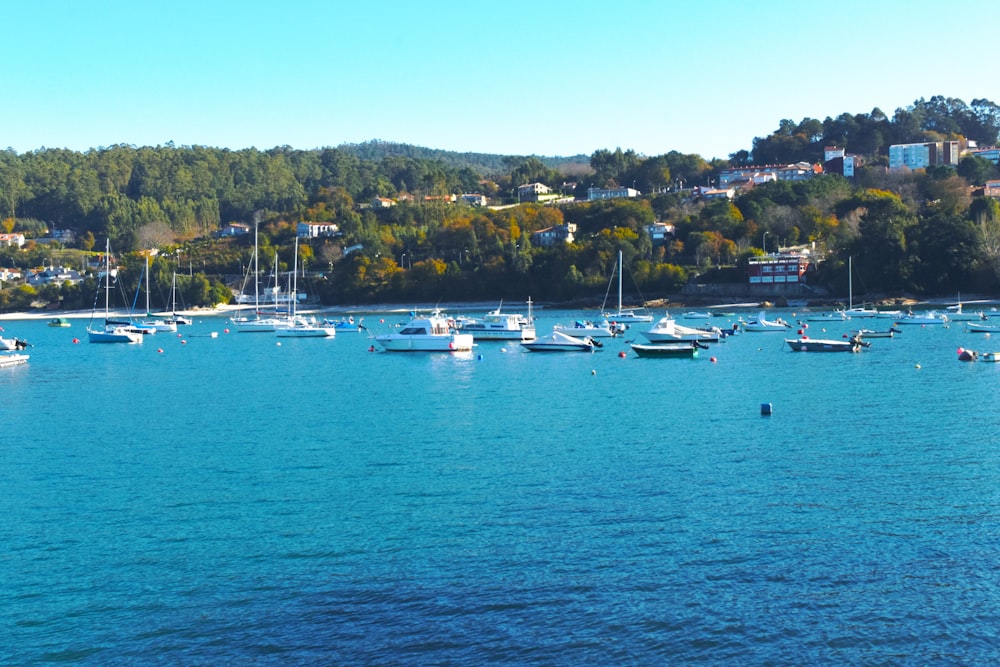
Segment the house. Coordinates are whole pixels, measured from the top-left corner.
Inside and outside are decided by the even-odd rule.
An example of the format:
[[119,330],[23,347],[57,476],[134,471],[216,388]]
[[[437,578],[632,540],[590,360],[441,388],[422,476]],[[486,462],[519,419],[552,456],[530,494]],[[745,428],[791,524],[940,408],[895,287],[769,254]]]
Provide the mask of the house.
[[0,245],[11,247],[16,246],[20,248],[24,246],[26,241],[24,235],[19,233],[0,233]]
[[800,162],[787,165],[776,165],[748,166],[721,170],[719,174],[718,187],[723,190],[738,181],[750,180],[755,186],[771,181],[800,181],[807,180],[822,172],[823,168],[819,165],[812,165],[806,162]]
[[385,209],[390,208],[396,205],[396,201],[389,198],[381,197],[376,197],[371,200],[371,207],[375,209]]
[[824,173],[838,174],[848,178],[853,178],[857,168],[861,166],[862,162],[860,157],[855,155],[848,155],[844,149],[835,147],[826,147],[824,150],[824,156],[823,169]]
[[971,150],[965,155],[978,157],[992,161],[995,164],[1000,164],[1000,148],[986,148],[982,149]]
[[21,279],[23,274],[17,268],[0,268],[0,282],[8,282]]
[[587,191],[588,195],[587,200],[591,201],[614,198],[633,198],[641,196],[641,192],[632,188],[625,187],[609,188],[596,188],[590,187]]
[[488,202],[487,197],[481,194],[462,194],[459,199],[464,203],[474,206],[486,206]]
[[713,200],[724,199],[733,200],[737,191],[734,187],[730,187],[722,189],[711,189],[698,187],[696,189],[700,197],[704,200]]
[[748,259],[747,277],[750,285],[796,284],[805,282],[805,275],[809,265],[809,257],[803,254],[793,253],[760,256]]
[[912,170],[935,166],[945,165],[956,166],[959,161],[959,141],[945,141],[943,142],[933,142],[890,145],[888,152],[890,170],[896,170],[907,168]]
[[65,283],[77,284],[83,281],[83,277],[76,270],[61,266],[59,267],[50,266],[40,271],[32,272],[26,279],[27,284],[34,286],[53,284],[61,285]]
[[572,223],[568,223],[534,231],[531,236],[532,245],[538,247],[550,247],[559,243],[572,243],[574,240],[574,234],[577,230],[576,224]]
[[243,223],[228,223],[217,235],[221,237],[234,237],[250,233],[250,226]]
[[296,233],[298,238],[303,238],[307,239],[311,238],[330,237],[334,237],[339,235],[339,226],[333,223],[303,222],[301,221],[297,223]]
[[649,236],[654,246],[662,245],[669,242],[675,236],[675,229],[674,225],[663,223],[653,223],[642,228]]
[[521,202],[527,202],[538,201],[546,196],[551,194],[551,190],[548,186],[537,182],[518,186],[517,191],[518,200]]
[[985,182],[984,189],[984,195],[988,197],[1000,198],[1000,180],[990,180]]

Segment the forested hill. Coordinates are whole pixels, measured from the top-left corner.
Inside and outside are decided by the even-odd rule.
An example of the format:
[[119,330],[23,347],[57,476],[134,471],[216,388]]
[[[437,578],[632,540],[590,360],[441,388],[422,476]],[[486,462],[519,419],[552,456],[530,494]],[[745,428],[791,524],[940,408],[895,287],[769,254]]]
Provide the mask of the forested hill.
[[341,144],[336,149],[353,155],[362,160],[378,162],[390,157],[400,157],[418,160],[433,160],[454,168],[468,168],[479,174],[492,175],[508,172],[521,161],[522,157],[536,158],[545,167],[565,173],[579,173],[590,169],[590,156],[581,154],[572,156],[516,156],[471,152],[457,152],[378,140],[373,140],[356,144]]

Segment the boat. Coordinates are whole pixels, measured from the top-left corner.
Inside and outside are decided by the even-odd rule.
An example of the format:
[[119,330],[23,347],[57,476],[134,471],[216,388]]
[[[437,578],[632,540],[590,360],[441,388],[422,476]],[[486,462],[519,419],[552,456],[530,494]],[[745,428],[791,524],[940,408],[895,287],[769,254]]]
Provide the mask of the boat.
[[0,337],[0,351],[21,351],[31,346],[27,341],[17,338],[6,338]]
[[71,323],[68,319],[59,317],[61,318],[55,318],[49,321],[48,323],[48,327],[65,328],[71,327]]
[[102,326],[94,326],[94,320],[96,313],[96,307],[92,313],[90,322],[87,328],[89,343],[141,343],[143,339],[143,334],[133,331],[129,324],[110,319],[110,285],[112,276],[110,266],[110,239],[106,242],[104,279],[105,297],[105,310]]
[[705,347],[696,342],[677,342],[673,343],[641,344],[637,343],[630,344],[632,349],[639,357],[652,357],[661,358],[665,357],[674,358],[694,358],[698,356],[699,347]]
[[631,309],[623,309],[622,304],[622,282],[624,269],[623,262],[623,255],[620,249],[616,266],[618,277],[618,307],[616,312],[602,312],[602,317],[610,322],[627,324],[632,323],[644,323],[653,321],[652,315],[644,314],[639,314]]
[[0,368],[6,368],[26,364],[30,357],[29,355],[21,354],[5,354],[0,356]]
[[947,324],[949,320],[946,314],[930,311],[919,315],[910,312],[903,317],[894,320],[895,326],[904,325],[940,325]]
[[792,350],[798,352],[857,352],[864,347],[870,347],[871,344],[863,340],[858,336],[842,339],[815,339],[803,336],[797,339],[786,339],[785,341]]
[[690,319],[705,320],[710,319],[713,317],[712,313],[705,311],[689,311],[682,314],[683,319]]
[[946,311],[949,321],[981,321],[989,319],[984,311],[978,311],[970,313],[964,312],[960,294],[959,294],[957,303],[953,305],[947,306]]
[[893,327],[888,328],[890,329],[878,331],[880,330],[863,329],[853,330],[849,333],[853,336],[857,336],[863,339],[876,338],[892,338],[896,334],[902,331]]
[[277,337],[315,338],[335,337],[336,333],[335,327],[318,323],[312,318],[305,317],[297,313],[297,276],[298,236],[295,237],[292,280],[290,312],[287,318],[276,323],[274,328],[274,332]]
[[669,342],[696,341],[704,343],[711,342],[719,342],[724,335],[721,329],[716,327],[709,330],[705,330],[683,326],[677,323],[675,319],[667,315],[657,321],[655,325],[642,334],[646,339],[652,343]]
[[979,360],[987,362],[1000,362],[1000,352],[986,352],[979,355]]
[[363,317],[356,322],[353,316],[348,316],[339,320],[328,318],[324,319],[324,324],[332,327],[339,332],[360,332],[366,328],[362,325]]
[[456,326],[460,332],[471,334],[476,341],[493,340],[515,340],[523,342],[537,339],[532,314],[532,302],[529,296],[528,302],[528,316],[516,313],[502,313],[502,301],[496,309],[487,313],[481,318],[466,319]]
[[965,322],[965,327],[968,332],[973,333],[1000,333],[1000,324],[988,324],[989,320],[974,322],[971,321]]
[[610,322],[606,320],[599,322],[595,322],[584,320],[576,320],[573,325],[566,325],[558,324],[554,325],[553,329],[575,337],[608,338],[623,334],[628,327],[624,324]]
[[172,333],[177,331],[177,322],[166,319],[155,318],[151,315],[150,310],[149,294],[150,290],[149,267],[149,253],[147,252],[145,256],[146,310],[146,318],[137,323],[137,327],[144,330],[142,333],[154,333],[165,332]]
[[176,304],[177,286],[176,288],[177,274],[175,270],[172,277],[171,300],[171,315],[165,320],[178,325],[189,325],[193,324],[193,320],[177,311]]
[[597,351],[602,348],[602,343],[588,336],[580,337],[572,336],[561,331],[553,330],[549,335],[538,338],[533,341],[522,342],[521,346],[532,352],[552,352]]
[[837,310],[837,311],[817,313],[809,313],[803,315],[802,319],[807,322],[842,322],[849,318],[844,310]]
[[757,317],[742,323],[742,329],[747,332],[769,332],[784,331],[789,328],[789,324],[780,318],[772,321],[766,319],[764,311],[760,311]]
[[877,309],[870,309],[862,307],[853,307],[853,257],[849,255],[849,301],[848,308],[842,311],[845,318],[856,319],[873,318],[878,315]]
[[410,320],[397,331],[375,337],[375,341],[386,351],[399,352],[465,352],[473,350],[474,340],[472,334],[460,333],[451,326],[448,319],[436,309],[431,315],[422,315],[415,313]]
[[[255,222],[254,247],[252,268],[254,280],[254,310],[252,316],[247,316],[239,314],[229,320],[237,331],[243,333],[263,333],[275,331],[275,326],[278,322],[278,318],[273,316],[263,317],[260,308],[260,295],[258,270],[259,266],[258,259],[259,254],[258,245],[258,233],[259,223]],[[246,281],[249,277],[249,268],[248,274],[244,281],[243,287],[237,302],[241,304],[245,301],[245,293]],[[277,283],[277,255],[275,252],[275,262],[274,266],[275,276],[275,283]],[[275,310],[277,307],[277,300],[275,300]]]

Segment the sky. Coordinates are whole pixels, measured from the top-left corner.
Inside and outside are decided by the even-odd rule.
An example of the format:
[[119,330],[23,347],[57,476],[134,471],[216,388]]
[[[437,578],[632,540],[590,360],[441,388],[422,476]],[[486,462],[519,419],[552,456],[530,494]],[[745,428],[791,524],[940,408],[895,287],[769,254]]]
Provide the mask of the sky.
[[50,147],[82,151],[118,144],[141,146],[194,145],[233,149],[287,147],[304,150],[379,139],[445,150],[518,155],[567,156],[620,148],[651,157],[673,151],[723,159],[776,130],[781,121],[896,110],[933,95],[1000,102],[1000,83],[991,74],[989,29],[996,15],[996,0],[861,0],[819,1],[589,0],[241,0],[13,0],[3,3],[0,78],[0,146],[22,153]]

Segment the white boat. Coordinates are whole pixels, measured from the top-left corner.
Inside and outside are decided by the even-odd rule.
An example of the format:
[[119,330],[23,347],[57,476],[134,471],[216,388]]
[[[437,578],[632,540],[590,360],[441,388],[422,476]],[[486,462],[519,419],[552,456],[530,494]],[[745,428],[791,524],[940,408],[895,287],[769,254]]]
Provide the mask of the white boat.
[[989,319],[984,311],[966,312],[963,311],[963,306],[959,293],[959,299],[957,303],[946,308],[947,316],[950,321],[980,321]]
[[553,330],[562,332],[575,337],[607,338],[621,335],[627,328],[625,324],[612,323],[606,320],[599,322],[593,322],[585,320],[576,320],[573,325],[566,325],[558,324],[554,325]]
[[588,336],[580,337],[572,336],[554,329],[549,335],[538,338],[534,341],[522,342],[522,347],[533,352],[551,352],[596,351],[602,348],[602,343]]
[[110,284],[111,280],[110,259],[110,244],[109,239],[106,244],[105,260],[106,264],[104,273],[105,293],[105,312],[102,326],[95,326],[94,321],[96,309],[92,314],[87,330],[90,343],[141,343],[143,339],[143,334],[132,330],[131,326],[110,319]]
[[[260,309],[260,294],[258,269],[259,265],[258,258],[258,231],[259,223],[255,221],[254,249],[252,266],[254,281],[254,309],[251,316],[239,314],[229,320],[238,332],[245,333],[261,332],[275,332],[275,327],[279,320],[275,315],[265,316]],[[249,277],[249,270],[237,301],[240,305],[245,301],[246,297],[245,291],[246,281]],[[275,254],[275,283],[277,283],[277,254]],[[275,310],[278,303],[275,302]]]
[[702,320],[707,320],[712,318],[712,313],[705,311],[689,311],[682,314],[683,319]]
[[385,351],[402,352],[456,352],[471,351],[475,342],[471,334],[460,333],[451,327],[449,320],[438,311],[429,315],[414,314],[410,321],[394,332],[377,336],[375,340]]
[[354,316],[348,316],[342,318],[339,320],[328,318],[324,320],[324,325],[331,326],[339,332],[360,332],[365,329],[364,325],[362,323],[364,318],[360,318],[356,323]]
[[747,332],[771,332],[784,331],[789,328],[789,324],[780,318],[772,321],[766,319],[765,314],[762,310],[756,318],[752,318],[742,324],[743,330]]
[[847,309],[842,311],[845,318],[856,319],[873,318],[878,315],[877,310],[853,306],[853,257],[849,255],[849,304]]
[[874,309],[862,307],[854,307],[852,306],[842,311],[840,311],[845,319],[855,319],[874,318],[878,316],[878,311]]
[[919,315],[912,312],[903,317],[899,318],[894,321],[894,325],[940,325],[947,324],[949,320],[946,314],[929,311]]
[[719,342],[722,336],[721,329],[715,328],[709,331],[684,326],[677,323],[675,319],[668,315],[658,320],[648,331],[643,332],[643,336],[652,343],[689,341],[708,342]]
[[31,345],[28,342],[22,339],[14,338],[6,338],[0,337],[0,351],[20,351],[25,349]]
[[292,284],[290,292],[292,297],[289,316],[275,324],[274,332],[277,337],[320,338],[335,337],[337,328],[324,324],[319,324],[312,318],[303,317],[297,313],[297,274],[298,236],[295,237]]
[[785,341],[791,350],[799,352],[858,352],[863,347],[869,347],[870,343],[864,341],[858,336],[842,339],[815,339],[803,336],[797,339],[786,339]]
[[177,286],[176,288],[177,274],[175,270],[172,277],[171,300],[171,315],[165,320],[178,325],[190,325],[194,322],[192,319],[178,312],[176,306]]
[[516,313],[502,313],[502,301],[496,309],[487,313],[483,317],[463,321],[458,327],[459,331],[471,334],[476,341],[493,340],[505,340],[530,341],[536,339],[536,332],[533,321],[532,312],[532,302],[529,296],[528,302],[528,316]]
[[968,332],[973,333],[1000,333],[1000,324],[989,324],[990,320],[986,320],[977,322],[969,321],[965,322],[965,327]]
[[29,360],[30,356],[22,354],[12,354],[8,355],[0,355],[0,368],[11,367],[24,364]]
[[832,312],[810,313],[803,314],[802,319],[807,322],[840,322],[844,321],[848,318],[844,310],[837,310]]
[[602,318],[615,323],[644,323],[653,321],[652,315],[644,314],[639,314],[631,309],[623,309],[622,304],[622,280],[624,269],[622,251],[619,250],[617,263],[618,283],[618,308],[616,312],[602,312]]
[[149,251],[145,255],[146,311],[146,318],[138,322],[137,326],[150,332],[155,333],[165,332],[172,333],[177,331],[177,322],[163,318],[156,318],[151,315],[150,310],[149,294],[150,290],[149,265]]

